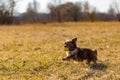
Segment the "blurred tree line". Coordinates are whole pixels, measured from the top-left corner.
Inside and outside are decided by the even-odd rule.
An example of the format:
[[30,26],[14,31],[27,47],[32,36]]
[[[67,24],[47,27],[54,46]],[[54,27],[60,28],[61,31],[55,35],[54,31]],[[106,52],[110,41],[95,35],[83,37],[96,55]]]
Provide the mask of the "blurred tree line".
[[0,24],[12,24],[14,20],[14,15],[15,1],[13,0],[8,0],[8,2],[4,3],[0,2]]
[[98,21],[120,21],[120,7],[117,2],[112,3],[109,8],[107,13],[103,13],[98,11],[96,8],[96,7],[91,6],[88,2],[80,3],[82,2],[71,3],[73,2],[68,2],[63,4],[62,1],[64,0],[50,0],[54,3],[49,3],[48,6],[48,8],[50,12],[45,14],[46,13],[40,13],[39,10],[40,4],[35,0],[34,0],[28,4],[28,6],[25,13],[23,13],[19,15],[15,15],[16,10],[15,9],[15,8],[17,1],[13,0],[7,0],[4,2],[5,1],[1,2],[0,0],[0,24],[10,24],[17,23],[34,22],[32,23],[36,22],[40,22],[44,23],[51,22],[60,22],[73,21],[77,22],[78,21],[93,21],[91,22]]

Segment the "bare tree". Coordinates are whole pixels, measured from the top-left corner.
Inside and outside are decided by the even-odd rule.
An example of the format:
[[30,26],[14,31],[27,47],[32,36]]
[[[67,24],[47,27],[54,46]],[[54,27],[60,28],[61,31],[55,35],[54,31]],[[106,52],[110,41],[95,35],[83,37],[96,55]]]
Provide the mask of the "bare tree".
[[97,12],[95,7],[90,6],[88,2],[85,2],[84,6],[83,4],[83,9],[85,10],[83,10],[85,14],[87,14],[89,18],[92,22],[95,21],[96,17],[96,14]]
[[51,18],[53,18],[59,22],[61,22],[61,7],[59,6],[55,6],[51,4],[51,5],[48,6],[49,9],[51,14]]
[[88,2],[86,1],[83,5],[83,9],[85,10],[82,10],[86,13],[89,13],[90,11],[90,6]]
[[52,0],[52,3],[50,3],[49,2],[48,7],[50,11],[50,16],[52,20],[56,21],[57,20],[59,22],[61,22],[61,7],[58,7],[61,5],[62,1],[63,0]]
[[93,23],[96,19],[96,15],[97,13],[96,8],[93,8],[93,10],[90,10],[92,11],[88,13],[90,19]]
[[60,6],[62,7],[61,11],[62,11],[61,15],[64,15],[61,17],[65,18],[68,18],[73,20],[74,21],[78,21],[79,19],[79,17],[81,10],[79,6],[70,2],[67,3]]
[[38,13],[39,4],[38,3],[36,0],[33,0],[32,4],[31,1],[28,5],[27,10],[28,14],[30,12]]
[[0,24],[12,24],[14,20],[14,14],[15,6],[16,2],[13,0],[8,0],[8,4],[5,4],[5,2],[1,4],[0,5]]
[[32,3],[29,3],[27,9],[27,13],[29,14],[34,12],[33,8],[32,7]]
[[108,11],[109,16],[110,15],[114,15],[115,13],[115,11],[113,7],[111,6],[113,5],[110,5]]
[[74,21],[78,21],[79,19],[79,15],[81,10],[78,5],[74,4],[70,2],[56,6],[53,5],[49,5],[49,7],[51,14],[53,20],[54,16],[58,22],[67,21],[73,20]]
[[39,7],[39,3],[35,0],[33,0],[33,11],[36,13],[38,13]]
[[120,2],[115,1],[115,2],[112,3],[112,6],[115,11],[115,15],[117,16],[119,22],[120,20],[120,8],[119,4]]
[[35,0],[33,0],[32,4],[31,2],[29,3],[27,8],[25,17],[27,17],[28,21],[35,22],[39,21],[38,20],[38,17],[37,17],[39,5],[37,1]]
[[14,0],[9,0],[9,6],[10,4],[9,9],[9,14],[11,15],[9,15],[11,19],[11,23],[15,20],[13,19],[14,17],[15,5],[16,4]]
[[82,4],[81,2],[76,2],[75,4],[79,9],[80,12],[82,12],[82,7],[83,9]]

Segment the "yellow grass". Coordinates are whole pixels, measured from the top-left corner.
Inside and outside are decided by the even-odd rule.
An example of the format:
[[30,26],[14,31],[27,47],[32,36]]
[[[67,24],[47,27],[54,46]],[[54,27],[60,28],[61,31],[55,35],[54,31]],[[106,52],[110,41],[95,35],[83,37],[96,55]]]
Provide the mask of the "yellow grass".
[[[94,22],[96,23],[87,22],[79,23],[81,22],[75,23],[70,22],[66,23],[61,23],[39,24],[34,24],[16,25],[12,25],[8,26],[6,25],[0,26],[0,79],[3,80],[94,80],[119,80],[120,78],[120,23],[116,22]],[[66,56],[63,45],[66,39],[71,39],[75,37],[79,38],[77,42],[79,47],[84,47],[94,49],[95,47],[98,51],[98,65],[94,66],[91,62],[91,65],[86,65],[85,62],[81,62],[75,63],[71,61],[72,62],[65,62],[61,60],[62,58]]]

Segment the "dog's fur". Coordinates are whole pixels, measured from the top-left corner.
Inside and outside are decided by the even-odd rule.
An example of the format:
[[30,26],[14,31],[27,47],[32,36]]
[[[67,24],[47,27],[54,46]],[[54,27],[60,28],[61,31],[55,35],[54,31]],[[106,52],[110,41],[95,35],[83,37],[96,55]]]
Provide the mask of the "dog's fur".
[[65,48],[68,48],[67,55],[66,57],[61,60],[72,60],[70,59],[74,60],[79,61],[87,60],[87,64],[91,64],[90,63],[92,60],[96,65],[97,55],[97,50],[95,50],[97,49],[93,50],[86,48],[81,48],[77,47],[76,43],[77,39],[78,38],[75,38],[70,41],[66,41],[64,45]]

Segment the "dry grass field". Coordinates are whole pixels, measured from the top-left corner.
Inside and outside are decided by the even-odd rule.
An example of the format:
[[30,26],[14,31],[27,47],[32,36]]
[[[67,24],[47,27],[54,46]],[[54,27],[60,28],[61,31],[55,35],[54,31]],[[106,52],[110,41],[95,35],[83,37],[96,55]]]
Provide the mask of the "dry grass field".
[[[85,22],[79,23],[81,22],[75,23],[69,22],[67,23],[59,23],[39,24],[35,24],[13,25],[4,25],[0,26],[0,80],[120,80],[120,23],[116,22],[94,22],[96,23]],[[66,39],[71,39],[75,37],[79,38],[78,39],[77,44],[78,42],[79,47],[84,47],[94,49],[95,47],[98,51],[98,64],[96,65],[90,64],[92,65],[86,65],[85,62],[78,62],[74,63],[73,61],[68,62],[66,61],[62,61],[61,59],[66,56],[63,45]]]

